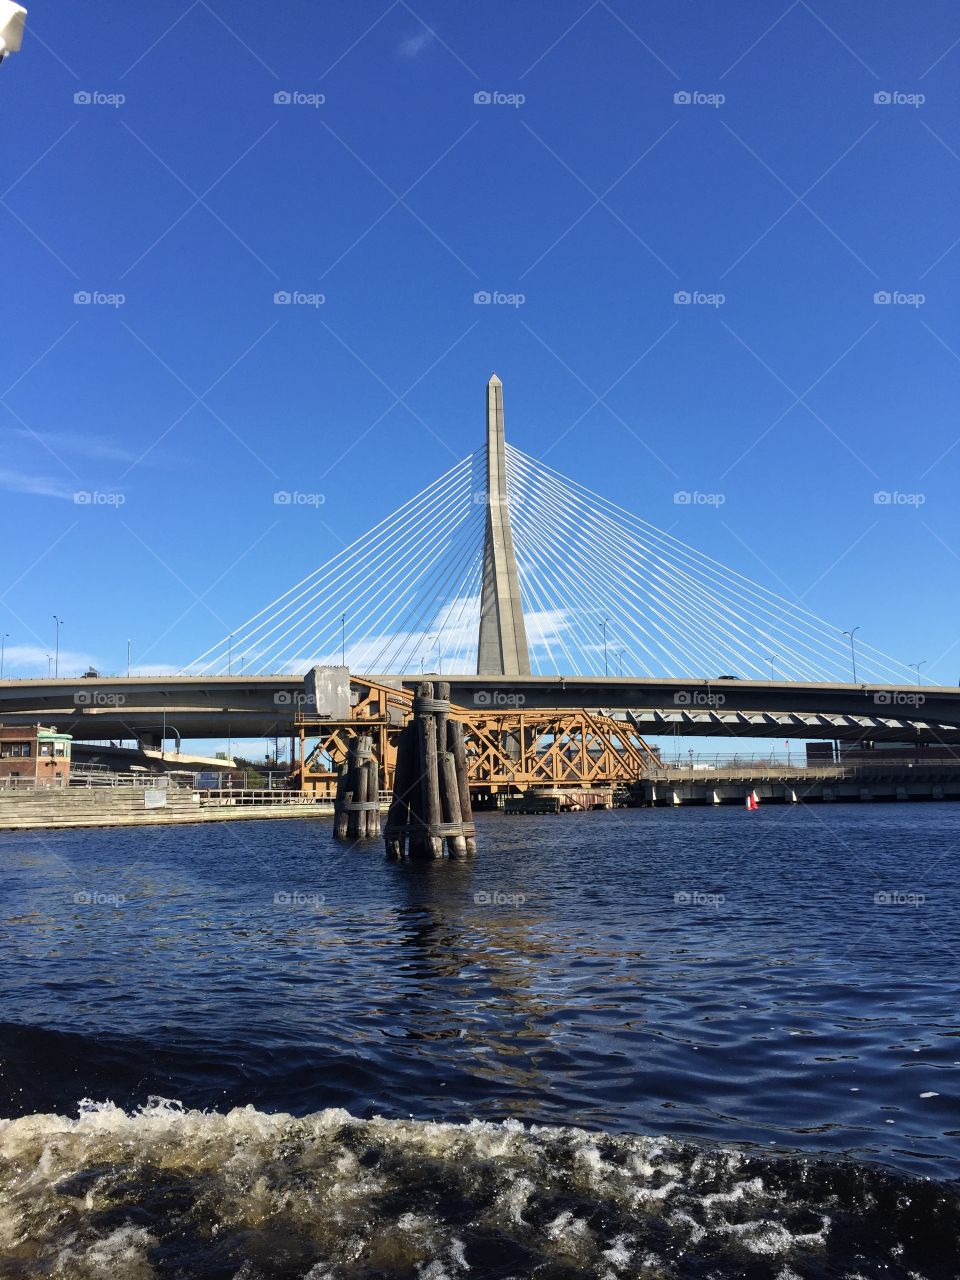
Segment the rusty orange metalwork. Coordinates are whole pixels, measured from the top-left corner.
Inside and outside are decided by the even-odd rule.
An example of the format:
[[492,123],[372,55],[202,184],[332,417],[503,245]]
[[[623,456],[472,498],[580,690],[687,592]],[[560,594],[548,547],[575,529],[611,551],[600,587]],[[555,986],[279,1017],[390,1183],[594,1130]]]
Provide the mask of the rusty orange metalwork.
[[[597,711],[560,709],[548,710],[499,709],[491,711],[453,706],[450,713],[464,724],[470,784],[474,790],[491,794],[534,789],[578,789],[614,786],[636,781],[659,762],[657,755],[631,725]],[[351,684],[356,698],[349,721],[323,721],[305,714],[296,717],[300,748],[295,773],[300,789],[333,795],[339,766],[346,758],[349,741],[360,729],[371,736],[381,768],[382,787],[392,789],[398,732],[412,713],[412,692],[354,677]]]

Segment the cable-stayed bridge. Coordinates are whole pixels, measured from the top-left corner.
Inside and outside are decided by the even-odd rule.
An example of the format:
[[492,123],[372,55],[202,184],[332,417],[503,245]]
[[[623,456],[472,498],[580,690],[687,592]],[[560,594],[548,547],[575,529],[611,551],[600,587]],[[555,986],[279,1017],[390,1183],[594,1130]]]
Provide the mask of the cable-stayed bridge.
[[914,678],[910,668],[858,640],[854,650],[841,630],[504,443],[502,386],[495,374],[487,387],[487,443],[190,664],[184,675],[303,673],[318,664],[344,664],[356,673],[410,676],[424,671],[495,676],[612,676],[709,681],[732,677],[768,681],[909,685]]
[[[1,682],[0,721],[52,723],[84,740],[130,739],[155,747],[168,738],[300,736],[302,764],[323,759],[314,776],[327,779],[357,723],[377,734],[387,776],[390,737],[423,675],[442,675],[473,736],[474,761],[487,760],[489,775],[527,783],[585,779],[604,758],[607,778],[626,778],[650,756],[644,736],[679,735],[826,739],[937,745],[960,743],[960,689],[916,684],[910,668],[564,476],[505,442],[502,382],[494,375],[486,387],[486,439],[483,445],[172,677]],[[336,706],[305,705],[304,675],[318,667],[340,669],[340,686],[353,692]]]

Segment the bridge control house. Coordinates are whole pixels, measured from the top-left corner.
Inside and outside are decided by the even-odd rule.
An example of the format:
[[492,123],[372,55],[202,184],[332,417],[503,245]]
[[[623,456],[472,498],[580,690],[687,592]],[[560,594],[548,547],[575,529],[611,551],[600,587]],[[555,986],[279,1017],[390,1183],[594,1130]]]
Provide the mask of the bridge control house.
[[0,725],[0,786],[22,784],[46,787],[66,786],[69,782],[71,743],[71,735],[37,725],[31,728]]

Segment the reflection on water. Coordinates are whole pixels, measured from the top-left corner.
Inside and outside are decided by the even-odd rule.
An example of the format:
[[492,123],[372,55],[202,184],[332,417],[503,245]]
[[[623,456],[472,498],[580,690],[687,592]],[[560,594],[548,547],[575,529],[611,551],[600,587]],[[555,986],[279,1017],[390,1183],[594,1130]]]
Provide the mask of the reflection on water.
[[154,1093],[197,1107],[255,1106],[304,1114],[339,1105],[360,1116],[531,1121],[688,1138],[779,1151],[838,1153],[944,1179],[960,1171],[960,1116],[956,1110],[959,904],[953,874],[960,810],[948,805],[863,806],[839,809],[635,811],[511,819],[481,814],[481,852],[475,863],[389,864],[378,845],[344,851],[319,821],[0,836],[0,973],[7,1024],[0,1046],[0,1114],[69,1111],[85,1096],[132,1108]]

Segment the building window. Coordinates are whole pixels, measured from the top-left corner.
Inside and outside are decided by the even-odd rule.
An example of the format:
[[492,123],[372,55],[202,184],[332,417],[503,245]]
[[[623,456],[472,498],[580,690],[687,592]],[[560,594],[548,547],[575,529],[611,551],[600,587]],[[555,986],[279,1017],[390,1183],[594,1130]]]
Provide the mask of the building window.
[[0,758],[25,758],[31,756],[30,743],[26,742],[4,742],[0,744]]
[[54,745],[52,741],[40,741],[38,745],[38,754],[41,756],[52,756],[54,753],[53,749]]

